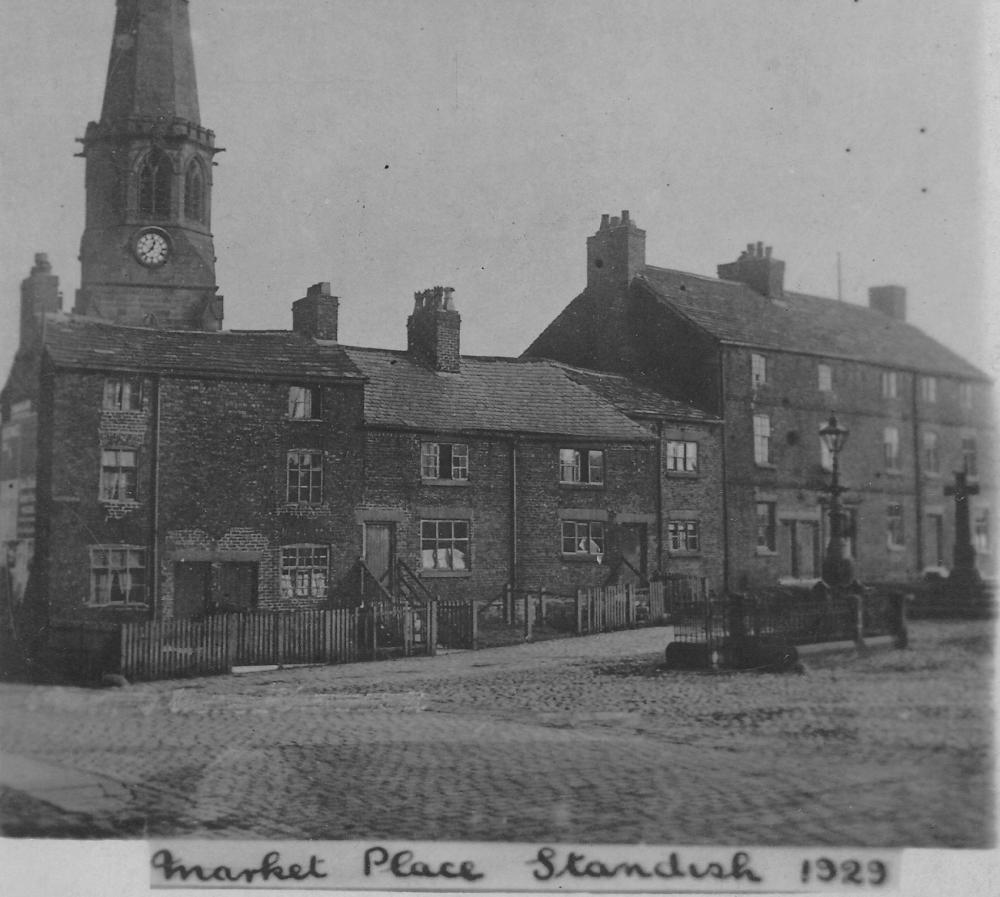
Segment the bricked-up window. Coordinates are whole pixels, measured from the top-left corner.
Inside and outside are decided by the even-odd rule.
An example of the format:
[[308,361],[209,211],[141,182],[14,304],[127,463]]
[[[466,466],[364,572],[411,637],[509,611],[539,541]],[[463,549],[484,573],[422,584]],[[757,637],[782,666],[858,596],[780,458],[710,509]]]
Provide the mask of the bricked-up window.
[[470,546],[470,524],[468,520],[422,520],[421,525],[421,561],[423,570],[454,571],[464,571],[471,569]]
[[881,392],[883,398],[894,399],[898,397],[898,379],[896,371],[883,371],[881,374]]
[[559,449],[560,483],[579,483],[600,484],[604,483],[604,452],[598,450]]
[[758,550],[764,552],[776,552],[776,506],[774,502],[756,502],[756,534]]
[[896,427],[885,427],[883,433],[883,458],[886,469],[893,470],[900,470],[900,453],[899,432]]
[[601,558],[605,552],[605,530],[603,522],[595,521],[577,521],[566,520],[561,523],[562,554],[587,556]]
[[140,376],[124,375],[105,378],[102,406],[104,410],[125,411],[138,411],[142,409],[143,395],[143,380]]
[[925,376],[920,378],[920,395],[922,400],[929,403],[936,403],[937,391],[937,378],[930,376]]
[[667,441],[667,471],[672,472],[698,472],[698,446],[697,442],[677,441]]
[[469,476],[469,453],[467,444],[453,443],[423,443],[421,447],[421,476],[426,479],[456,480],[461,481],[467,480]]
[[281,580],[280,585],[282,597],[326,597],[329,566],[329,546],[314,544],[295,545],[283,546],[281,550]]
[[979,508],[974,513],[972,528],[973,543],[977,554],[989,554],[991,551],[990,539],[989,510],[986,508]]
[[961,383],[959,388],[960,394],[960,403],[963,408],[970,409],[973,407],[973,384],[966,382]]
[[752,352],[751,357],[751,380],[754,387],[767,383],[767,360],[766,356]]
[[696,552],[700,550],[700,527],[698,521],[687,520],[683,521],[668,521],[667,526],[668,546],[670,551],[681,551]]
[[144,603],[146,599],[145,550],[138,547],[123,545],[114,546],[94,546],[90,548],[91,565],[91,602],[100,605],[115,604]]
[[101,452],[100,499],[108,501],[136,501],[138,497],[137,480],[137,453],[133,450],[108,449]]
[[187,169],[185,180],[185,216],[190,220],[202,223],[206,223],[205,178],[201,164],[196,160],[192,160]]
[[832,390],[832,369],[829,364],[821,363],[817,366],[818,388],[819,391],[828,392]]
[[923,462],[924,472],[935,474],[940,472],[940,457],[938,443],[938,434],[933,431],[926,431],[922,433]]
[[288,417],[297,420],[306,420],[319,419],[321,412],[321,388],[313,386],[301,386],[297,385],[289,387],[288,402]]
[[887,544],[889,548],[899,548],[904,546],[904,528],[903,505],[894,503],[887,506]]
[[154,149],[144,159],[139,169],[137,186],[138,188],[137,207],[140,217],[163,218],[170,216],[170,209],[172,166],[170,160],[164,152]]
[[769,415],[754,415],[753,420],[754,442],[754,457],[756,465],[771,465],[771,424]]
[[323,461],[322,453],[307,451],[290,451],[287,456],[287,502],[295,504],[319,504],[322,500]]
[[962,458],[963,470],[970,476],[978,476],[977,443],[975,437],[966,437],[962,439]]

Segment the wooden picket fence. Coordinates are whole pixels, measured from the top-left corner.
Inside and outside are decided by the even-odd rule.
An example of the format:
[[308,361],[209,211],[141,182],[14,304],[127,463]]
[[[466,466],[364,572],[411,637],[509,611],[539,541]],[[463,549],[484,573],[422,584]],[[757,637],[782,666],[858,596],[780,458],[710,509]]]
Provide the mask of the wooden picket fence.
[[397,606],[375,606],[292,612],[225,614],[198,620],[147,621],[121,624],[118,672],[130,680],[151,680],[226,673],[239,666],[345,663],[397,655],[434,654],[436,642],[436,608],[430,603],[421,607]]

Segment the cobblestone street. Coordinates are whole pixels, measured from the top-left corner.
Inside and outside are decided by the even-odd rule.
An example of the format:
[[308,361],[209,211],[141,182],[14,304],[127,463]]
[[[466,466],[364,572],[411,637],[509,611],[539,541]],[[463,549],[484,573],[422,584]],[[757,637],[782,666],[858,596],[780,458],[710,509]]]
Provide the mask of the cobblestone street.
[[986,622],[913,624],[910,650],[822,653],[806,656],[804,674],[658,672],[667,630],[651,629],[398,661],[249,673],[219,678],[154,683],[102,690],[0,684],[0,777],[4,833],[9,836],[96,836],[196,835],[201,837],[475,839],[677,843],[986,847],[994,841],[991,727],[992,627]]

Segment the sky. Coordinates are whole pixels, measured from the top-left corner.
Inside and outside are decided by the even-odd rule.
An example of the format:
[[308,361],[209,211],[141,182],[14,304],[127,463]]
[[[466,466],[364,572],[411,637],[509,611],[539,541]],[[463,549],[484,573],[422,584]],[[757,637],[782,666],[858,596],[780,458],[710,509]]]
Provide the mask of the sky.
[[[786,288],[836,297],[838,252],[845,300],[866,303],[868,286],[895,282],[908,288],[909,319],[993,375],[1000,375],[1000,341],[985,323],[1000,267],[989,248],[997,181],[984,148],[1000,136],[986,113],[997,101],[990,36],[1000,34],[981,0],[597,0],[351,0],[191,0],[202,122],[227,150],[216,158],[212,224],[228,329],[291,327],[290,305],[311,283],[328,280],[341,300],[340,337],[345,344],[402,347],[414,292],[438,284],[454,287],[466,354],[518,354],[585,285],[585,241],[605,214],[627,209],[647,234],[647,263],[711,275],[749,242],[764,241],[786,265]],[[5,0],[0,71],[0,326],[0,371],[7,371],[16,348],[19,287],[37,252],[48,252],[70,310],[79,280],[78,248],[83,227],[84,167],[75,140],[99,114],[114,19],[114,0]]]

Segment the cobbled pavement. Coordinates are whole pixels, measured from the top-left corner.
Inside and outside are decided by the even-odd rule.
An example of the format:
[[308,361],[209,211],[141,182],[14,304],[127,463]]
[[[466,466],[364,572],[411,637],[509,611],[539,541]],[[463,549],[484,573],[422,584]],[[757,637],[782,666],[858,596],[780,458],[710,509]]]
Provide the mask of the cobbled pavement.
[[[650,629],[387,662],[289,669],[101,690],[0,683],[0,821],[6,835],[125,837],[166,836],[351,839],[371,838],[701,844],[984,847],[994,844],[992,761],[992,625],[984,622],[913,623],[910,650],[822,653],[805,657],[805,674],[661,671],[665,629]],[[68,806],[5,775],[3,755],[86,775],[100,793],[91,806]]]

